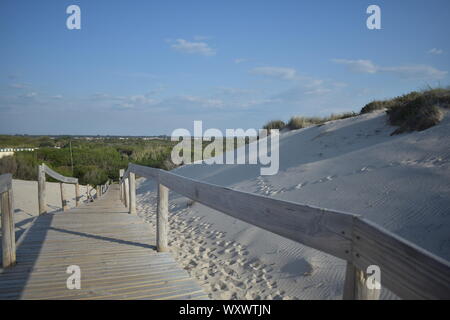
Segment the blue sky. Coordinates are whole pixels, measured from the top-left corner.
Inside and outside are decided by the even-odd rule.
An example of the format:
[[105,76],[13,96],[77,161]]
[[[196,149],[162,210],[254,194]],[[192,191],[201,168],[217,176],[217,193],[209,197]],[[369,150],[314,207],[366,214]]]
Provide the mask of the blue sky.
[[[0,55],[0,134],[94,134],[147,135],[170,134],[175,128],[186,128],[192,131],[194,120],[203,120],[205,128],[259,128],[269,119],[287,120],[293,115],[321,116],[344,111],[359,111],[362,106],[373,99],[388,98],[428,86],[449,85],[450,45],[448,38],[450,27],[450,0],[347,1],[197,0],[133,0],[45,1],[3,0],[0,4],[0,36],[2,40]],[[68,30],[66,26],[66,8],[73,3],[81,7],[81,30]],[[374,3],[381,8],[381,30],[369,30],[366,26],[366,8]]]

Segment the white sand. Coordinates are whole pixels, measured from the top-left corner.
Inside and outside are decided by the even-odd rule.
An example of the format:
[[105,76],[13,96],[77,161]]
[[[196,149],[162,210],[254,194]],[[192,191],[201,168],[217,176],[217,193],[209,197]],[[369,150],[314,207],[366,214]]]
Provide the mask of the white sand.
[[[317,206],[360,214],[428,250],[447,259],[450,258],[450,120],[448,113],[442,123],[426,131],[390,136],[394,128],[386,124],[386,115],[382,113],[373,113],[348,119],[330,122],[322,126],[293,131],[282,134],[280,138],[280,172],[274,176],[259,176],[259,165],[187,165],[177,169],[176,173],[196,179],[236,189]],[[177,195],[171,192],[170,205],[170,247],[177,259],[203,286],[213,299],[341,299],[343,289],[345,262],[255,227]],[[138,179],[138,211],[151,225],[155,226],[156,195],[154,182],[144,179]],[[395,298],[389,292],[383,291],[382,298]]]

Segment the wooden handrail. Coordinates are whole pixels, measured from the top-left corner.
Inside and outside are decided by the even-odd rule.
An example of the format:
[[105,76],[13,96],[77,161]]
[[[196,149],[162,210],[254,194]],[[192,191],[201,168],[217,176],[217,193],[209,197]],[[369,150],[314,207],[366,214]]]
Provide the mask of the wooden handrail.
[[136,192],[128,187],[128,181],[131,173],[147,178],[156,179],[158,186],[157,236],[158,251],[167,251],[167,232],[168,228],[167,215],[169,189],[214,209],[264,229],[347,261],[347,267],[343,299],[379,299],[380,290],[366,285],[369,276],[366,272],[368,266],[377,265],[381,271],[381,284],[401,298],[408,299],[450,299],[450,263],[373,223],[363,218],[359,215],[314,207],[240,191],[195,180],[159,169],[142,166],[130,163],[126,171],[120,171],[121,198],[130,209],[131,192]]
[[39,211],[39,215],[45,214],[47,212],[46,195],[46,174],[57,180],[60,184],[61,204],[63,211],[66,211],[68,208],[67,204],[67,200],[64,195],[63,187],[63,183],[73,184],[75,188],[76,202],[76,206],[80,205],[79,204],[79,184],[77,178],[69,177],[64,176],[51,169],[47,165],[43,164],[38,166],[38,195]]
[[13,201],[12,182],[12,174],[2,174],[0,177],[0,190],[1,212],[2,236],[2,250],[3,268],[7,268],[13,266],[16,262],[16,253],[15,230]]

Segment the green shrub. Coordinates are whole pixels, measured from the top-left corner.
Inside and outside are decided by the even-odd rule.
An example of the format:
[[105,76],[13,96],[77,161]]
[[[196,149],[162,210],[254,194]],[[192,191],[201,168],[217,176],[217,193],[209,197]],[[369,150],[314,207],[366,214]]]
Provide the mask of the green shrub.
[[386,108],[387,106],[386,102],[382,101],[375,100],[365,105],[361,110],[361,114],[369,113],[378,110],[382,110]]
[[413,131],[423,131],[439,123],[443,117],[443,113],[438,105],[434,104],[434,101],[425,96],[419,96],[419,97],[403,105],[392,108],[387,111],[390,125],[399,126],[391,135]]

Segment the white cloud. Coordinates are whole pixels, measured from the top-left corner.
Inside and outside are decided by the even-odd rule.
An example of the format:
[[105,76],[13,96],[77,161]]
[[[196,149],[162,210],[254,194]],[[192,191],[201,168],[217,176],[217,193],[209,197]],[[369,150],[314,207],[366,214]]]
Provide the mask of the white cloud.
[[402,78],[411,79],[441,79],[445,77],[448,73],[447,71],[443,71],[427,65],[418,65],[400,66],[384,67],[375,65],[372,61],[368,60],[356,60],[336,59],[332,59],[333,62],[341,64],[347,65],[350,71],[361,73],[367,73],[371,74],[380,73],[390,73],[398,76]]
[[377,66],[376,66],[369,60],[357,60],[337,59],[332,59],[333,62],[341,64],[347,65],[350,70],[354,72],[367,73],[376,73],[377,71]]
[[213,99],[200,97],[187,95],[188,96],[182,96],[181,99],[187,102],[193,103],[199,106],[204,107],[221,108],[225,105],[224,104],[223,100],[219,99]]
[[206,56],[212,56],[216,54],[216,50],[212,48],[205,42],[194,42],[188,41],[184,39],[176,39],[175,42],[170,46],[174,49],[178,51],[190,54],[198,54]]
[[9,87],[17,89],[21,89],[28,88],[29,86],[29,85],[22,83],[13,83],[9,85]]
[[443,53],[444,51],[441,49],[433,48],[429,50],[428,53],[430,54],[439,55]]
[[267,76],[281,79],[286,80],[292,80],[296,78],[296,70],[292,68],[278,67],[258,67],[251,70],[251,73],[259,75],[263,75]]
[[231,96],[238,96],[250,94],[255,93],[255,90],[239,88],[227,87],[218,87],[218,93],[222,95]]
[[430,66],[424,65],[416,65],[412,66],[408,66],[388,67],[379,67],[380,72],[387,72],[396,74],[403,78],[416,79],[441,79],[445,77],[448,73],[447,71],[442,71]]

